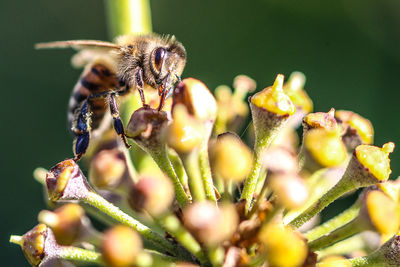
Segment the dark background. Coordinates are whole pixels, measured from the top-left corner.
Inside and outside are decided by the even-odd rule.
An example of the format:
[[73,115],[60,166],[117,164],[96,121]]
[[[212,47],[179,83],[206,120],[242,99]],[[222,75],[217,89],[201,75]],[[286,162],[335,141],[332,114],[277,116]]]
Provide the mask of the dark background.
[[[160,33],[173,33],[185,46],[188,52],[188,62],[183,77],[196,76],[213,89],[220,84],[230,84],[237,74],[246,74],[257,80],[259,89],[271,84],[277,73],[289,74],[295,70],[303,71],[307,77],[306,89],[313,100],[316,111],[328,111],[331,107],[353,110],[371,120],[376,130],[375,143],[380,146],[388,140],[400,144],[399,106],[400,62],[400,0],[354,0],[316,1],[256,0],[250,1],[228,0],[221,1],[151,0],[154,31]],[[9,234],[23,234],[36,224],[37,213],[45,207],[41,187],[32,178],[32,170],[38,166],[49,167],[71,155],[71,137],[66,127],[66,109],[70,93],[81,71],[70,68],[69,60],[73,52],[69,50],[45,51],[33,51],[33,44],[37,42],[70,39],[91,39],[108,40],[103,2],[98,0],[73,0],[65,1],[43,0],[30,0],[10,1],[2,0],[0,4],[1,45],[0,49],[1,107],[1,177],[0,266],[28,266],[18,246],[8,243]],[[393,178],[400,173],[400,152],[395,152],[392,157]]]

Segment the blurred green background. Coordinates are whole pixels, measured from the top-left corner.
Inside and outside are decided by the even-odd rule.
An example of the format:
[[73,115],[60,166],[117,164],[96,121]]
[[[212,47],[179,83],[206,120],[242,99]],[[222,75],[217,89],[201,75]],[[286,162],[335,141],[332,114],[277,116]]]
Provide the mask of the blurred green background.
[[[399,105],[400,89],[400,0],[356,0],[316,1],[254,0],[250,1],[230,0],[217,1],[151,0],[154,31],[161,33],[173,33],[185,46],[188,53],[188,62],[183,77],[193,76],[202,80],[212,89],[221,83],[230,85],[237,74],[246,74],[257,80],[259,89],[271,84],[277,73],[289,74],[295,70],[303,71],[307,77],[306,89],[313,100],[316,111],[328,111],[331,107],[353,110],[371,120],[375,127],[376,133],[375,144],[380,145],[390,140],[400,145]],[[43,199],[41,186],[34,181],[31,174],[33,169],[38,166],[49,167],[72,155],[71,147],[72,139],[66,127],[66,109],[71,90],[81,72],[70,67],[71,50],[35,51],[32,45],[37,42],[70,39],[108,39],[103,2],[99,0],[71,0],[67,1],[37,0],[4,1],[0,1],[1,52],[0,74],[2,91],[1,122],[2,171],[0,236],[1,266],[28,266],[19,248],[7,242],[10,234],[22,234],[35,225],[37,213],[45,207]],[[393,178],[400,174],[400,152],[395,152],[392,157]]]

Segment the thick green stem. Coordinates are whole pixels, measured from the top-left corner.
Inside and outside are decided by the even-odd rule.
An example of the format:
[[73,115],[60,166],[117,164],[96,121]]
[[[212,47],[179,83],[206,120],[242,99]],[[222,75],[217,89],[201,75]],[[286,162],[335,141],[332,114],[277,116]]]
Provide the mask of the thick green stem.
[[160,223],[165,230],[169,233],[181,244],[199,260],[202,264],[202,266],[209,266],[208,261],[203,252],[201,247],[197,241],[193,237],[182,225],[176,216],[168,214],[158,219]]
[[177,153],[173,150],[172,149],[168,149],[168,156],[172,164],[176,174],[177,175],[180,182],[184,188],[185,192],[190,196],[191,195],[190,192],[188,182],[188,177],[187,175],[181,159]]
[[250,210],[252,203],[253,195],[255,191],[257,182],[259,177],[262,165],[262,154],[268,147],[271,143],[273,139],[272,135],[267,135],[263,138],[257,139],[254,148],[253,166],[249,176],[245,181],[243,190],[241,195],[241,199],[246,199],[246,213]]
[[356,234],[364,230],[365,230],[365,228],[361,221],[356,218],[350,222],[335,230],[327,234],[322,236],[319,238],[308,243],[310,249],[314,251],[319,250],[323,248],[334,244],[346,238]]
[[75,247],[60,247],[60,249],[57,254],[59,254],[57,256],[63,259],[68,260],[81,262],[90,263],[95,263],[103,265],[105,265],[102,259],[101,254],[93,251]]
[[348,179],[341,179],[338,183],[325,194],[310,207],[290,222],[290,225],[296,228],[298,228],[313,217],[331,203],[338,198],[344,194],[354,189],[354,185],[348,182]]
[[151,33],[152,29],[151,20],[150,4],[148,0],[105,0],[106,11],[108,20],[109,31],[112,38],[121,35],[132,33]]
[[210,247],[208,250],[208,256],[211,262],[213,267],[222,267],[224,259],[224,256],[225,252],[223,248],[219,246],[213,246],[215,247]]
[[163,251],[167,251],[173,255],[176,255],[177,246],[168,241],[160,235],[152,231],[151,229],[128,215],[96,193],[91,191],[85,200],[86,203],[91,205],[113,218],[119,222],[132,228],[140,234],[146,239],[151,242]]
[[217,198],[215,192],[211,170],[209,162],[208,149],[208,142],[204,142],[201,146],[199,152],[199,162],[201,177],[203,181],[203,186],[206,194],[206,198],[209,200],[216,202]]
[[160,150],[153,149],[149,149],[148,152],[152,157],[162,171],[170,178],[174,185],[175,192],[177,201],[180,207],[182,208],[184,207],[191,202],[190,198],[189,198],[184,189],[179,179],[176,174],[170,161],[167,153],[166,148],[162,149],[158,149]]
[[322,237],[322,236],[347,223],[356,218],[359,212],[360,204],[361,203],[357,201],[356,203],[352,205],[352,206],[335,217],[312,229],[303,235],[308,239],[309,243],[310,242],[318,238]]
[[189,179],[189,184],[190,190],[195,201],[202,201],[206,199],[205,191],[203,186],[203,182],[199,167],[199,154],[197,150],[190,152],[187,154],[181,155],[181,156],[185,169],[187,172]]

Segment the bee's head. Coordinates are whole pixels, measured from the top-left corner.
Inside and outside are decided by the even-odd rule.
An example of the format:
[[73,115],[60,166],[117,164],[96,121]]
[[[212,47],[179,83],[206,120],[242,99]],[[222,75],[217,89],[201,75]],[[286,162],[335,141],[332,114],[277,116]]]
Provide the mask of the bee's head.
[[182,44],[173,39],[169,42],[167,46],[161,46],[155,47],[152,51],[150,55],[149,66],[154,78],[157,87],[161,86],[165,88],[169,88],[176,80],[181,74],[185,65],[186,61],[186,52]]

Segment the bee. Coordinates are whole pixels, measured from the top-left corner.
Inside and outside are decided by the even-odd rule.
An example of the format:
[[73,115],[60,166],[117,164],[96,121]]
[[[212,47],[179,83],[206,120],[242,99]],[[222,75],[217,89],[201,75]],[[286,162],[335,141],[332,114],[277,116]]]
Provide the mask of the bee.
[[89,145],[91,132],[100,127],[101,122],[105,119],[105,115],[109,110],[112,116],[114,129],[121,138],[127,148],[130,147],[126,140],[124,127],[119,114],[116,97],[125,95],[137,89],[140,95],[143,106],[147,106],[143,90],[146,85],[158,90],[160,98],[158,110],[161,110],[174,85],[179,81],[186,62],[186,51],[182,44],[173,37],[163,37],[153,34],[151,35],[128,35],[117,37],[115,43],[93,40],[82,40],[60,41],[36,44],[36,49],[51,48],[73,48],[82,51],[91,51],[97,56],[85,61],[86,65],[82,74],[74,88],[69,102],[68,115],[68,123],[74,137],[73,150],[76,162],[84,155]]

